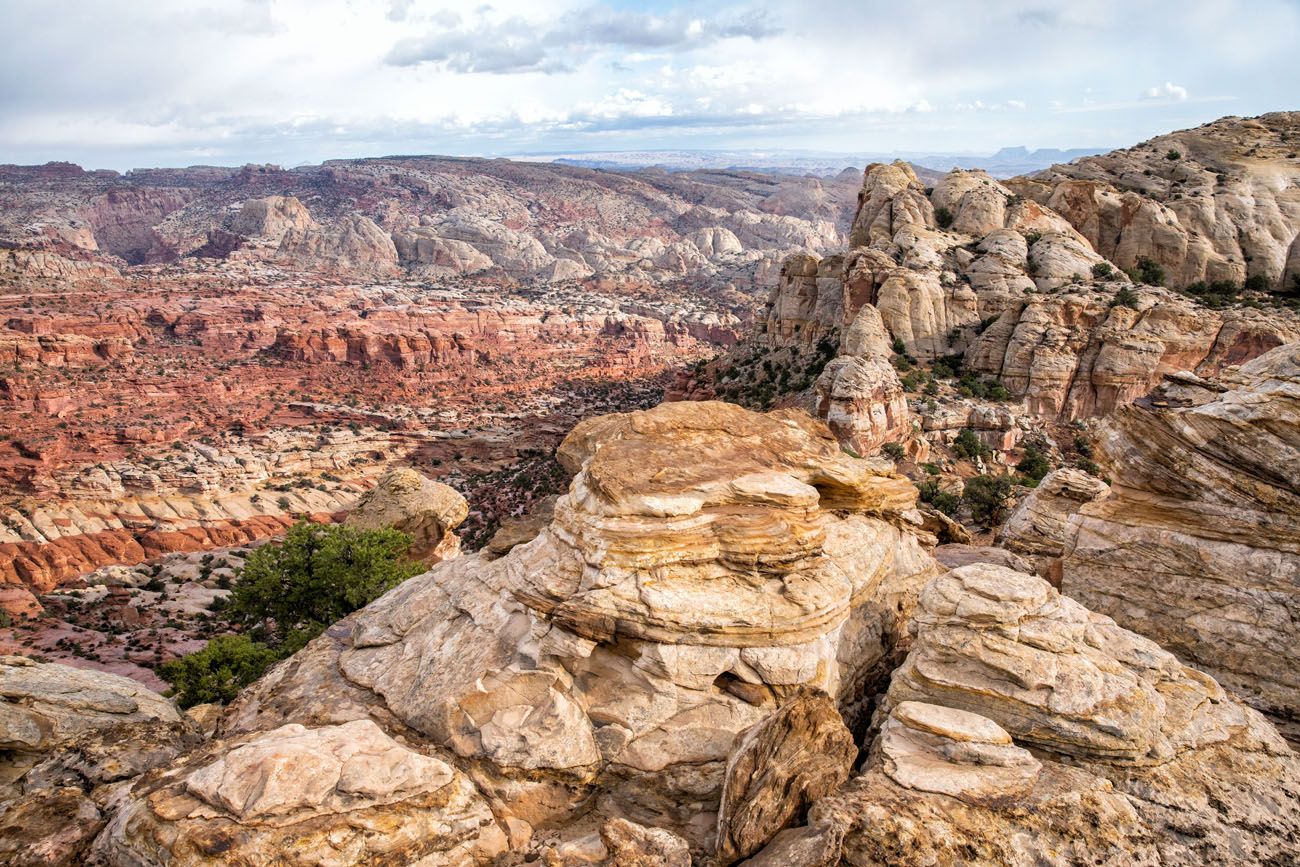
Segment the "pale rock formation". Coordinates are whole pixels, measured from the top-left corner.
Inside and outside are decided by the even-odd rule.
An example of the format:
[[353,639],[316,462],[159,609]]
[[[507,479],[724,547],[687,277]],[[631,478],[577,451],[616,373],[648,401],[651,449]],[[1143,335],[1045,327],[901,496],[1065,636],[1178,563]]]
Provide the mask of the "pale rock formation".
[[990,719],[967,711],[914,701],[904,701],[896,705],[881,729],[880,746],[884,773],[900,786],[919,791],[948,795],[970,804],[997,805],[1028,794],[1039,776],[1041,765],[1028,751],[1015,745],[1007,732]]
[[936,578],[921,594],[914,623],[916,640],[904,666],[896,672],[880,714],[881,728],[863,773],[810,810],[807,826],[782,832],[750,865],[920,865],[974,863],[1021,866],[1110,864],[1199,865],[1225,859],[1244,864],[1291,863],[1300,853],[1300,760],[1259,714],[1229,698],[1210,677],[1184,666],[1152,643],[1061,596],[1040,579],[992,566],[974,564]]
[[39,663],[21,656],[0,657],[0,749],[6,752],[0,766],[0,782],[10,782],[51,750],[84,732],[125,723],[140,723],[151,720],[179,721],[179,714],[171,702],[126,677],[50,663]]
[[401,263],[417,270],[442,271],[460,275],[475,273],[493,267],[492,259],[467,242],[437,236],[435,228],[424,226],[416,226],[404,231],[394,232],[393,239]]
[[728,762],[719,815],[715,857],[718,863],[725,866],[756,853],[777,833],[801,821],[810,804],[834,791],[849,778],[858,749],[834,702],[823,692],[804,689],[794,695],[766,720],[741,734]]
[[412,538],[408,558],[431,564],[459,555],[459,539],[453,532],[468,516],[468,505],[463,496],[449,486],[429,479],[412,468],[398,467],[386,471],[371,490],[360,496],[345,520],[345,525],[365,530],[392,528]]
[[768,718],[784,697],[805,684],[829,692],[851,720],[860,717],[864,682],[886,671],[917,587],[936,572],[923,534],[910,523],[916,495],[909,482],[842,452],[826,428],[800,412],[753,413],[722,403],[668,403],[648,411],[594,418],[579,424],[560,447],[559,458],[576,476],[545,531],[494,560],[483,554],[458,557],[404,584],[337,625],[243,694],[222,723],[227,736],[294,722],[315,727],[369,717],[393,732],[448,748],[494,804],[494,812],[540,827],[564,821],[581,803],[594,803],[599,812],[679,833],[699,852],[711,847],[724,773],[736,734]]
[[371,720],[357,720],[346,724],[310,729],[291,724],[267,732],[214,744],[163,771],[123,788],[109,805],[114,814],[93,846],[93,855],[112,863],[139,864],[161,862],[180,865],[243,863],[323,864],[402,863],[434,867],[489,864],[507,845],[486,803],[465,777],[441,760],[407,748],[382,732]]
[[1171,286],[1184,286],[1197,281],[1229,280],[1240,285],[1248,276],[1262,276],[1272,288],[1280,288],[1300,271],[1296,240],[1300,227],[1300,164],[1290,157],[1300,125],[1300,112],[1278,112],[1251,119],[1228,117],[1198,128],[1160,136],[1131,148],[1083,158],[1006,184],[1066,217],[1098,253],[1128,269],[1144,256],[1163,265]]
[[1276,349],[1213,381],[1177,375],[1150,396],[1102,422],[1097,436],[1098,456],[1112,480],[1113,496],[1088,504],[1069,522],[1063,557],[1062,589],[1209,671],[1253,705],[1274,715],[1294,738],[1300,729],[1300,669],[1295,612],[1300,584],[1300,343]]
[[351,215],[316,228],[292,229],[285,232],[279,246],[278,256],[281,261],[314,270],[337,271],[342,273],[374,276],[395,275],[398,269],[398,254],[391,237],[367,216]]
[[823,371],[814,386],[817,415],[825,420],[840,441],[862,454],[870,454],[883,443],[905,439],[912,428],[905,392],[890,359],[889,339],[878,311],[873,307],[864,305],[841,340],[841,355],[831,361]]
[[608,854],[608,867],[691,867],[692,861],[689,846],[682,838],[662,828],[648,828],[621,818],[615,817],[605,822],[600,829],[600,838]]
[[723,227],[710,227],[697,230],[689,235],[687,239],[711,262],[741,253],[745,249],[733,231]]
[[294,196],[270,196],[246,201],[230,223],[230,230],[238,234],[267,240],[278,244],[289,231],[304,233],[317,227],[307,208]]
[[1079,469],[1064,467],[1051,472],[1020,502],[998,532],[999,543],[1008,549],[1028,555],[1043,563],[1042,574],[1059,587],[1061,578],[1059,559],[1063,553],[1069,520],[1085,505],[1107,496],[1111,490],[1104,481]]
[[458,209],[428,222],[438,237],[467,244],[488,257],[498,267],[511,276],[528,276],[554,264],[555,259],[536,238],[479,215]]

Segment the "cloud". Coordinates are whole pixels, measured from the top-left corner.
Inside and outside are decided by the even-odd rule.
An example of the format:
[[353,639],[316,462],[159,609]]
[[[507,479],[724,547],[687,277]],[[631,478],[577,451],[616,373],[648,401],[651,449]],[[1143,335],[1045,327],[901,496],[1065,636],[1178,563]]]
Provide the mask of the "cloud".
[[1148,100],[1163,100],[1179,102],[1186,102],[1189,96],[1187,88],[1181,86],[1168,81],[1162,86],[1150,87],[1143,92],[1142,98]]
[[387,19],[394,22],[398,22],[405,21],[413,4],[413,0],[390,0],[387,15]]
[[681,51],[705,47],[720,40],[743,38],[754,40],[769,38],[780,32],[762,8],[733,12],[726,10],[711,18],[701,18],[679,9],[658,15],[634,10],[595,5],[566,12],[549,25],[517,16],[490,21],[481,19],[469,26],[448,26],[441,21],[422,36],[400,39],[384,58],[387,64],[403,67],[431,63],[453,71],[503,74],[529,72],[571,72],[578,64],[573,61],[589,49],[624,49],[630,51]]

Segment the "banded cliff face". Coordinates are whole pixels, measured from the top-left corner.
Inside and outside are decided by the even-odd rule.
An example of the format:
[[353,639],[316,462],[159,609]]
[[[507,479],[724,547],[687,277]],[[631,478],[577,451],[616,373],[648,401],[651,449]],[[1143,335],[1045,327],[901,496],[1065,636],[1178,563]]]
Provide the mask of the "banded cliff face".
[[1277,348],[1211,381],[1179,376],[1102,423],[1098,434],[1099,454],[1112,479],[1112,495],[1084,505],[1066,526],[1061,590],[1205,668],[1255,706],[1275,716],[1293,737],[1300,732],[1300,660],[1296,649],[1300,632],[1295,615],[1300,591],[1300,343]]
[[1300,134],[1300,112],[1276,112],[1253,118],[1228,117],[1195,129],[1159,136],[1136,146],[1078,160],[1008,183],[1013,190],[1055,210],[1088,239],[1093,248],[1122,267],[1131,268],[1144,256],[1163,265],[1173,286],[1226,280],[1239,284],[1254,276],[1274,289],[1290,287],[1300,274],[1300,160],[1295,157]]
[[[838,341],[835,357],[806,401],[852,448],[870,449],[889,439],[901,439],[909,428],[905,397],[886,361],[895,340],[910,355],[924,360],[962,352],[966,369],[998,378],[1030,413],[1059,421],[1107,414],[1148,392],[1166,374],[1187,369],[1206,376],[1300,337],[1300,319],[1286,309],[1240,306],[1216,311],[1165,288],[1133,285],[1114,262],[1105,259],[1091,237],[1052,207],[1019,192],[1024,185],[997,182],[981,172],[953,171],[928,191],[906,164],[868,166],[846,253],[820,258],[806,253],[788,259],[760,319],[753,343],[768,349],[807,346],[821,340]],[[1285,206],[1261,200],[1259,220]],[[1121,305],[1115,298],[1121,289],[1131,296]],[[1295,233],[1279,223],[1274,234]],[[864,344],[861,334],[880,335]],[[1284,189],[1277,201],[1290,201]]]

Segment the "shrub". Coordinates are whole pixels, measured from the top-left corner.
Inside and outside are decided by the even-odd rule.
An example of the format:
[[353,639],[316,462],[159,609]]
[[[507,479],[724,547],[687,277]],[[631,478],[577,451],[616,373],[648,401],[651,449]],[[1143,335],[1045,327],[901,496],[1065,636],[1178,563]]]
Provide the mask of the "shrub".
[[1180,160],[1182,156],[1180,152],[1174,149],[1170,149],[1167,153],[1165,158],[1170,161],[1175,161]]
[[947,206],[941,206],[935,210],[935,214],[936,222],[941,229],[946,229],[950,227],[954,220],[954,216]]
[[420,564],[403,560],[411,540],[405,535],[392,529],[361,530],[341,525],[321,526],[302,521],[290,528],[283,542],[265,545],[252,552],[241,570],[225,615],[231,622],[251,628],[259,637],[265,635],[274,646],[282,643],[295,631],[313,635],[424,569]]
[[969,479],[965,485],[963,499],[971,511],[972,520],[986,527],[992,527],[1002,522],[1006,516],[1009,506],[1014,483],[1010,474],[1001,475],[982,475]]
[[901,338],[895,337],[892,342],[892,349],[894,353],[900,355],[905,354],[906,350],[905,343]]
[[1051,465],[1046,451],[1039,445],[1035,443],[1027,444],[1015,469],[1029,480],[1036,484],[1051,470]]
[[1093,265],[1091,271],[1093,277],[1097,279],[1108,279],[1114,275],[1114,268],[1108,263],[1104,262],[1100,262]]
[[884,454],[894,461],[899,461],[903,459],[906,453],[903,445],[896,442],[889,442],[882,445],[881,449]]
[[958,457],[972,459],[987,457],[991,454],[990,450],[977,435],[973,429],[963,428],[958,434],[954,441],[953,448]]
[[952,494],[941,490],[937,481],[932,479],[923,481],[917,484],[919,499],[923,502],[931,506],[950,517],[956,517],[960,509],[962,499]]
[[211,640],[203,650],[163,664],[158,670],[159,675],[170,684],[179,706],[185,708],[208,702],[227,702],[233,699],[241,689],[256,680],[279,656],[276,651],[243,635],[226,635]]
[[1256,274],[1246,279],[1243,287],[1245,291],[1265,292],[1269,289],[1268,279],[1262,275]]
[[1165,278],[1165,271],[1161,265],[1148,257],[1138,257],[1136,264],[1135,272],[1139,282],[1151,285],[1163,285]]
[[1127,286],[1122,286],[1116,293],[1113,300],[1113,305],[1122,306],[1134,309],[1138,308],[1139,295]]

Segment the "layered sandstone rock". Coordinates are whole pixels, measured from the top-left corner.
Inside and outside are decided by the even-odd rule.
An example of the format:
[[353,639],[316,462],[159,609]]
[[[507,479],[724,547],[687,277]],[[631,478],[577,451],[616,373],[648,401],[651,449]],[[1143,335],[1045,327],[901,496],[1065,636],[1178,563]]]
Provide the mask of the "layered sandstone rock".
[[782,832],[751,863],[758,865],[799,864],[840,865],[965,863],[1086,865],[1100,863],[1196,865],[1228,856],[1235,863],[1288,863],[1300,855],[1300,761],[1260,715],[1228,697],[1210,677],[1183,665],[1156,645],[1081,607],[1037,578],[989,565],[973,565],[935,579],[921,594],[915,620],[916,641],[905,665],[896,672],[880,715],[881,728],[863,774],[811,809],[807,826]]
[[278,244],[289,231],[304,233],[317,227],[308,210],[297,198],[290,196],[270,196],[263,198],[247,200],[230,224],[230,230],[237,234],[265,239]]
[[344,522],[348,526],[364,529],[394,528],[412,538],[408,556],[431,565],[457,555],[459,551],[459,539],[453,532],[468,516],[468,505],[463,496],[450,486],[432,481],[411,468],[393,468],[384,473],[373,488],[357,500]]
[[311,728],[291,724],[263,733],[215,743],[162,772],[122,789],[108,809],[116,811],[93,846],[93,856],[115,863],[214,864],[231,862],[300,864],[419,863],[426,866],[487,865],[507,844],[487,805],[466,778],[440,759],[411,750],[386,735],[370,720],[358,720],[343,725]]
[[394,275],[398,270],[398,254],[391,237],[368,217],[352,214],[328,225],[286,230],[279,245],[279,259],[303,268],[375,276]]
[[558,455],[577,474],[545,531],[496,560],[486,555],[461,556],[409,581],[338,625],[243,694],[222,723],[225,734],[260,731],[289,722],[321,727],[369,717],[393,732],[449,749],[493,802],[497,813],[540,826],[565,820],[579,804],[591,800],[601,812],[682,834],[698,851],[710,848],[726,764],[737,733],[765,720],[791,692],[804,685],[825,690],[854,718],[867,680],[887,665],[917,586],[934,573],[934,565],[908,516],[916,495],[908,482],[842,453],[827,429],[800,413],[755,414],[727,404],[664,404],[651,411],[593,418],[573,430]]
[[1257,707],[1276,716],[1294,736],[1300,707],[1294,609],[1300,584],[1300,479],[1295,468],[1300,457],[1300,345],[1292,344],[1274,350],[1212,382],[1181,375],[1103,423],[1098,434],[1099,456],[1112,480],[1113,496],[1085,505],[1069,523],[1063,558],[1062,590],[1204,668]]
[[1059,560],[1064,550],[1068,522],[1084,505],[1106,497],[1111,490],[1104,481],[1079,469],[1065,467],[1049,473],[1017,506],[998,532],[999,543],[1010,550],[1032,556],[1042,564],[1047,577],[1059,586],[1060,578]]
[[25,657],[0,656],[0,747],[4,757],[0,764],[0,785],[8,785],[49,752],[85,732],[126,724],[153,721],[175,722],[181,718],[172,703],[131,679],[101,672],[76,669],[57,664],[38,663]]
[[1300,131],[1300,112],[1277,112],[1250,119],[1229,117],[1201,127],[1160,136],[1135,146],[1057,166],[1007,185],[1058,212],[1089,240],[1091,247],[1124,268],[1133,268],[1141,257],[1156,261],[1165,269],[1171,285],[1184,286],[1199,281],[1227,280],[1240,285],[1247,277],[1260,277],[1272,288],[1285,288],[1300,270],[1296,239],[1300,228],[1300,164],[1293,159],[1295,137]]

